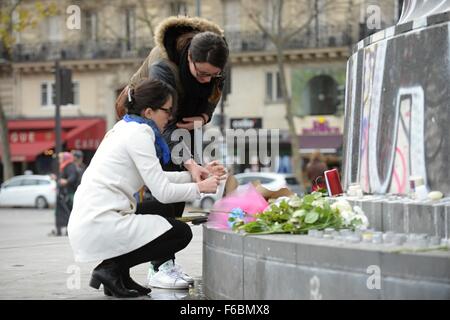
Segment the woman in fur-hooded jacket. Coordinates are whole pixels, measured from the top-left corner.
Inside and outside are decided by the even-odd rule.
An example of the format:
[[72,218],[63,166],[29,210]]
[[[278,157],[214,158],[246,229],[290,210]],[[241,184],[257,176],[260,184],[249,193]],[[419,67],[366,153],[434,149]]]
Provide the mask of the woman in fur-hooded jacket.
[[[194,121],[201,121],[202,125],[210,121],[215,108],[221,96],[224,80],[224,75],[223,71],[227,62],[229,51],[222,31],[219,26],[205,19],[184,17],[170,17],[162,22],[157,28],[155,34],[155,46],[118,98],[116,105],[117,115],[120,119],[126,111],[125,104],[128,87],[132,90],[138,82],[144,78],[156,78],[165,82],[175,88],[178,94],[178,100],[175,104],[174,113],[172,119],[165,128],[164,135],[170,148],[175,144],[171,142],[170,135],[176,128],[183,128],[193,132]],[[183,161],[187,159],[190,155],[183,157]]]

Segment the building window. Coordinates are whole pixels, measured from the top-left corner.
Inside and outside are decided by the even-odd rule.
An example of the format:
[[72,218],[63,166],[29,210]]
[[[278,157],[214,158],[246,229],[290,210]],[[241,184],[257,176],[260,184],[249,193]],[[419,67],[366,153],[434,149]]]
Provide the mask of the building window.
[[[54,106],[55,104],[55,86],[54,82],[52,82],[48,81],[48,82],[41,83],[41,106]],[[76,82],[72,82],[73,104],[73,105],[78,106],[79,104],[79,98],[80,94],[79,87],[79,81],[74,81]]]
[[187,16],[188,14],[188,10],[186,1],[171,1],[169,4],[169,11],[170,15],[175,15],[173,16],[179,15],[183,15]]
[[98,37],[98,17],[96,12],[91,11],[87,11],[85,14],[85,31],[86,31],[85,35],[87,40],[96,41],[97,41]]
[[224,3],[225,7],[224,12],[224,17],[225,24],[224,29],[228,32],[236,32],[240,31],[240,11],[241,7],[240,0],[229,0]]
[[307,106],[308,111],[307,114],[314,115],[326,115],[335,114],[337,110],[337,106],[339,105],[339,91],[342,90],[338,86],[337,82],[331,76],[327,75],[320,75],[314,77],[308,82],[306,90],[307,90],[306,95],[308,97]]
[[80,101],[79,100],[80,95],[79,88],[79,82],[77,81],[73,82],[72,81],[72,85],[73,101],[73,105],[78,106],[79,106]]
[[125,17],[125,27],[124,25],[126,44],[126,48],[128,51],[133,49],[134,48],[136,33],[135,23],[136,21],[136,12],[134,7],[129,7],[131,8],[125,8],[124,19]]
[[266,102],[278,102],[282,100],[282,96],[280,82],[280,77],[279,72],[267,72],[266,75]]
[[50,16],[49,18],[48,16],[44,25],[45,27],[44,33],[48,40],[52,42],[55,41],[55,42],[63,40],[63,34],[62,21],[62,17],[60,16]]
[[42,83],[41,86],[41,106],[45,106],[48,105],[48,84],[46,83]]

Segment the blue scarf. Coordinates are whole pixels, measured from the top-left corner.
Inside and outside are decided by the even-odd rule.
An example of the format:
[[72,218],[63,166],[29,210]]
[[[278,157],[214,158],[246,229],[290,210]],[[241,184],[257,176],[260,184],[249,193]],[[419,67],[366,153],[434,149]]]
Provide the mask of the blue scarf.
[[145,124],[149,125],[152,129],[155,135],[155,147],[157,156],[163,164],[169,163],[170,159],[170,151],[168,146],[166,142],[162,136],[157,126],[153,120],[144,118],[140,116],[132,114],[127,114],[122,118],[126,122],[136,122],[141,124]]

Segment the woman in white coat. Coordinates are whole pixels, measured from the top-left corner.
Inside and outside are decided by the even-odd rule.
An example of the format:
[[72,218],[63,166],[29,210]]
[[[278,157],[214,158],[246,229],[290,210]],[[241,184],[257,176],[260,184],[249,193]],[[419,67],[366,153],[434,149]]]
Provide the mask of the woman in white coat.
[[102,283],[105,294],[120,297],[132,297],[148,294],[151,290],[134,282],[129,275],[129,268],[153,260],[169,260],[177,252],[186,247],[192,238],[192,234],[188,225],[177,220],[152,214],[136,215],[136,201],[133,195],[145,184],[161,203],[196,200],[203,192],[215,193],[220,178],[214,176],[193,184],[189,172],[163,172],[160,162],[167,163],[170,159],[169,149],[160,133],[170,119],[174,92],[171,87],[157,80],[143,80],[135,89],[128,92],[128,114],[107,133],[91,161],[83,176],[74,198],[74,204],[68,227],[69,239],[77,262],[103,261],[93,270],[90,285],[98,289]]

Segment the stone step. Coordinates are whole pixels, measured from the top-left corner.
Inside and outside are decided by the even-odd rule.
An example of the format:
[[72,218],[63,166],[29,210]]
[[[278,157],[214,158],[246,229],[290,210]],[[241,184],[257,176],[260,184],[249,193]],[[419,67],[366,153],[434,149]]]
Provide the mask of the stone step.
[[[405,248],[361,243],[353,244],[298,235],[243,235],[226,230],[212,229],[205,225],[203,229],[203,274],[205,295],[210,299],[397,299],[450,299],[450,250],[434,250],[427,252],[408,252]],[[404,253],[397,250],[403,249]]]
[[[449,199],[443,199],[439,201],[413,201],[407,198],[403,198],[386,196],[365,196],[361,198],[343,197],[353,206],[359,206],[365,213],[368,218],[370,228],[384,232],[389,231],[405,233],[424,233],[433,236],[438,236],[442,238],[449,238],[450,224],[450,203]],[[338,198],[328,198],[333,202]]]

